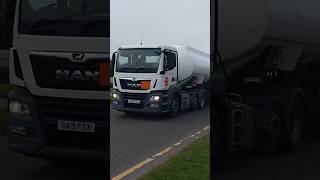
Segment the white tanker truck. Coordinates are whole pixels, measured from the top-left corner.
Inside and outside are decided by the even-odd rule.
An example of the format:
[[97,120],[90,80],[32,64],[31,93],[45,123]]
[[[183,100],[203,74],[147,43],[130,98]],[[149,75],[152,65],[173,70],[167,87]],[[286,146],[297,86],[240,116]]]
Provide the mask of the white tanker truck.
[[285,152],[295,152],[301,144],[305,125],[312,124],[312,118],[319,114],[320,84],[320,14],[312,7],[320,7],[320,2],[309,0],[302,1],[294,0],[244,0],[240,1],[226,0],[218,0],[218,4],[212,1],[215,6],[212,10],[217,10],[215,18],[211,18],[212,24],[219,25],[213,29],[217,39],[214,44],[215,51],[212,74],[212,102],[213,121],[211,121],[215,135],[214,143],[217,149],[214,154],[219,159],[225,153],[236,152],[244,149],[256,147],[260,152],[269,153],[279,149]]
[[203,109],[207,103],[210,74],[210,64],[209,55],[205,53],[187,46],[181,45],[160,46],[156,45],[139,45],[137,46],[126,46],[120,47],[117,53],[113,57],[113,72],[114,70],[113,84],[112,105],[113,109],[129,113],[133,112],[156,113],[167,113],[174,117],[181,110],[190,110]]

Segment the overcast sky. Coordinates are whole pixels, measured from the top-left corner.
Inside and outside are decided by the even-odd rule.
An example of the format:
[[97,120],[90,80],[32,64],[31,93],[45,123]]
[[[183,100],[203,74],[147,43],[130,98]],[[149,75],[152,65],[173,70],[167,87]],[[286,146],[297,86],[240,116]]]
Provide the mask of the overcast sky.
[[115,52],[120,45],[135,45],[140,44],[141,34],[142,34],[143,44],[185,44],[208,53],[210,52],[210,0],[111,0],[111,18],[111,52]]

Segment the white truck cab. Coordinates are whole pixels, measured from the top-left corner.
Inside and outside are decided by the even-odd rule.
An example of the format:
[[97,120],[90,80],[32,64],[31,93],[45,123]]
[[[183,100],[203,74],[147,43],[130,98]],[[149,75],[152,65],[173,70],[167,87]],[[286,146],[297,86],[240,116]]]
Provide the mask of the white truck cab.
[[32,156],[48,158],[64,156],[69,158],[80,157],[106,159],[108,138],[107,137],[109,107],[107,101],[108,97],[106,92],[109,88],[108,80],[109,46],[109,5],[107,0],[17,0],[14,28],[13,46],[10,50],[10,83],[18,87],[8,95],[9,104],[8,139],[8,149]]

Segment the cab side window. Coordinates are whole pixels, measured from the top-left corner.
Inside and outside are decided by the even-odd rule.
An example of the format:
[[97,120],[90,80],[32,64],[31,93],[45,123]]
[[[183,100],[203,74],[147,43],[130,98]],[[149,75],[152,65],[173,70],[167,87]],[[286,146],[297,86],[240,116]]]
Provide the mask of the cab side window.
[[176,58],[176,53],[175,53],[171,51],[167,51],[165,54],[165,69],[166,71],[173,70],[176,66],[177,56]]

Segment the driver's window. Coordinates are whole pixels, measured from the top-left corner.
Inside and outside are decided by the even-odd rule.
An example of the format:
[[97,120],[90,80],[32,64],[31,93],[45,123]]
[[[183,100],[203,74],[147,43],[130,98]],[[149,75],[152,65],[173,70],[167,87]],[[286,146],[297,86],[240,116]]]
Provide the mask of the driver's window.
[[176,53],[175,53],[171,51],[167,51],[165,54],[165,60],[164,64],[165,68],[166,71],[173,70],[176,66]]

